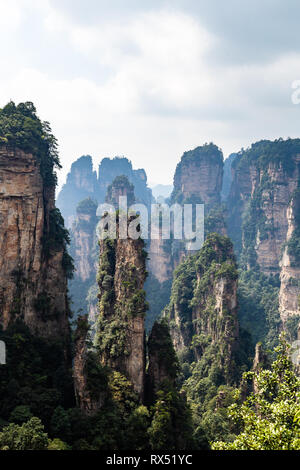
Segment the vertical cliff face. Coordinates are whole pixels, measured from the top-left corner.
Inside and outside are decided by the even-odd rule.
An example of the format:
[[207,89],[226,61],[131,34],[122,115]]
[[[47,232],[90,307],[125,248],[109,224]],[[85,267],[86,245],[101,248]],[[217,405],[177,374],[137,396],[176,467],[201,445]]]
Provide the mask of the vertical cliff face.
[[67,226],[71,228],[76,216],[76,208],[79,203],[86,198],[91,197],[97,200],[98,195],[97,186],[97,173],[93,169],[93,164],[91,156],[87,155],[81,157],[72,164],[70,172],[67,177],[67,181],[60,192],[57,199],[57,205],[61,211]]
[[171,334],[175,348],[183,362],[201,361],[203,358],[211,356],[208,361],[213,360],[222,372],[225,381],[229,383],[235,369],[233,357],[238,343],[237,298],[237,274],[232,245],[228,238],[215,234],[210,234],[203,247],[197,255],[187,258],[175,271],[170,304],[166,310],[166,314],[170,322]]
[[287,213],[288,227],[286,240],[288,240],[284,248],[281,264],[281,284],[279,296],[279,308],[282,321],[285,324],[288,318],[296,316],[300,316],[300,190],[298,189],[293,194],[289,205],[287,209]]
[[280,270],[280,263],[283,245],[287,240],[289,225],[287,211],[291,196],[297,187],[300,175],[300,141],[291,139],[286,141],[277,141],[273,142],[263,141],[253,145],[249,150],[241,152],[233,163],[233,181],[228,205],[230,214],[228,225],[229,234],[242,254],[242,262],[250,268],[258,265],[264,274],[278,274]]
[[76,268],[76,275],[81,281],[85,282],[93,276],[95,277],[96,270],[95,267],[95,260],[92,255],[95,244],[95,232],[97,221],[96,210],[97,212],[97,204],[91,199],[89,198],[82,201],[77,207],[77,217],[72,229],[72,253]]
[[100,242],[100,264],[98,276],[99,292],[99,303],[100,311],[97,323],[97,344],[102,363],[120,372],[130,379],[136,392],[142,397],[144,393],[145,365],[145,335],[144,320],[147,307],[145,301],[145,294],[143,287],[146,277],[144,244],[141,239],[135,240],[129,239],[123,240],[118,238],[114,240],[105,240]]
[[172,202],[186,203],[190,202],[205,203],[207,212],[212,207],[219,204],[221,199],[220,195],[222,187],[223,167],[223,156],[218,147],[212,144],[206,145],[184,153],[180,162],[177,166],[174,178],[174,189],[171,198]]
[[47,186],[42,176],[40,163],[34,155],[17,149],[13,149],[2,145],[0,149],[0,218],[1,224],[0,255],[0,320],[5,329],[11,321],[12,322],[19,318],[23,320],[34,334],[49,337],[66,335],[68,331],[68,312],[66,264],[69,260],[65,251],[64,242],[65,232],[60,214],[55,210],[54,197],[54,185]]
[[96,229],[98,218],[96,215],[97,207],[97,203],[89,197],[78,204],[77,209],[77,214],[76,219],[72,226],[70,252],[76,268],[73,279],[69,283],[69,288],[72,301],[72,308],[75,315],[79,312],[89,313],[91,323],[95,322],[95,311],[97,308],[97,299],[96,276],[98,267],[99,249],[96,234]]
[[226,201],[229,195],[232,181],[232,165],[235,160],[238,154],[234,153],[233,152],[224,162],[224,170],[222,187],[221,196],[222,201]]
[[148,268],[150,273],[161,283],[163,283],[171,279],[173,273],[174,265],[172,256],[170,243],[166,240],[162,240],[162,237],[157,239],[151,239],[149,243],[149,257]]

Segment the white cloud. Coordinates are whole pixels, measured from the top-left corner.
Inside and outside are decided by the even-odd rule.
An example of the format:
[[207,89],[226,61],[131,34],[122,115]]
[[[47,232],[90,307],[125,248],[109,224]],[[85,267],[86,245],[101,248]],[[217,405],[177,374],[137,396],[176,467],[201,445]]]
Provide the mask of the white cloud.
[[[213,140],[227,152],[235,151],[257,139],[291,135],[297,132],[297,107],[293,107],[290,100],[290,88],[292,81],[300,78],[299,55],[284,56],[269,64],[231,65],[210,63],[211,49],[216,46],[215,38],[192,17],[179,11],[163,9],[133,15],[125,22],[120,18],[89,27],[76,23],[47,1],[27,0],[10,1],[0,0],[0,24],[3,12],[7,18],[16,18],[14,25],[20,27],[24,17],[34,10],[43,29],[41,41],[58,41],[60,46],[76,56],[82,63],[98,64],[101,70],[105,67],[105,76],[91,76],[82,65],[78,74],[55,74],[51,66],[41,72],[32,58],[25,64],[18,65],[19,58],[10,54],[9,45],[15,38],[13,34],[7,37],[8,50],[5,57],[0,56],[1,70],[7,71],[0,74],[0,105],[11,99],[18,101],[30,100],[35,103],[42,118],[50,121],[60,143],[62,160],[65,174],[73,160],[82,154],[90,153],[97,158],[124,154],[133,160],[135,166],[144,166],[150,179],[157,182],[170,182],[177,163],[183,151]],[[43,45],[36,44],[34,50],[44,55]],[[74,63],[65,63],[66,73]],[[12,63],[16,70],[10,75]]]
[[0,30],[2,34],[11,31],[15,31],[20,25],[22,18],[22,7],[23,5],[21,0],[21,4],[18,0],[0,0]]

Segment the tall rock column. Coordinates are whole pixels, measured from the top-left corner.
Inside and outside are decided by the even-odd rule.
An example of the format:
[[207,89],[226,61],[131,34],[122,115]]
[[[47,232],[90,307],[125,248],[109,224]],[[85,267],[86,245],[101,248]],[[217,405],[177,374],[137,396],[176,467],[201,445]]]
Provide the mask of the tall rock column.
[[95,243],[95,232],[97,221],[96,213],[97,209],[97,203],[90,198],[88,198],[79,203],[76,210],[77,214],[77,218],[72,228],[72,253],[76,267],[76,275],[83,283],[96,275],[95,262],[93,255],[93,250]]
[[65,246],[67,235],[62,218],[54,203],[54,185],[47,186],[41,175],[40,165],[36,156],[16,148],[0,146],[0,223],[1,227],[0,248],[0,322],[4,328],[19,318],[25,322],[33,333],[47,337],[61,337],[68,334],[68,317],[69,309],[67,295],[67,270],[71,267]]
[[117,236],[115,240],[106,239],[100,242],[100,264],[98,276],[99,292],[99,306],[100,310],[96,330],[96,342],[100,355],[101,363],[124,374],[132,383],[134,389],[142,399],[144,392],[145,370],[145,335],[144,320],[147,307],[145,301],[145,293],[143,288],[146,277],[145,263],[147,254],[144,250],[144,240],[121,239]]
[[239,338],[239,332],[237,316],[237,270],[231,242],[228,238],[212,233],[208,237],[199,253],[186,259],[175,271],[170,304],[166,309],[165,314],[169,320],[170,324],[171,335],[175,349],[183,363],[199,362],[203,358],[209,363],[209,367],[217,366],[222,372],[224,382],[229,384],[233,381],[236,367],[234,356],[238,348]]

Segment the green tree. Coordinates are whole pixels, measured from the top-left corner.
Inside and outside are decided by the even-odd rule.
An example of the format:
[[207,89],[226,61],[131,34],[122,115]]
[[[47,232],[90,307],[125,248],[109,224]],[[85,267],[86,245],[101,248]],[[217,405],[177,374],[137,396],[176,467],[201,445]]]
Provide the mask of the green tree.
[[22,424],[26,422],[31,419],[33,415],[30,410],[30,407],[26,405],[20,405],[15,408],[10,415],[9,420],[11,423],[18,424]]
[[[216,442],[211,445],[214,450],[300,450],[300,381],[294,371],[292,362],[290,361],[289,354],[290,347],[281,336],[280,344],[275,350],[277,357],[269,370],[263,370],[244,374],[244,381],[251,380],[255,386],[255,391],[243,402],[236,403],[230,407],[229,415],[240,427],[241,431],[232,443]],[[238,401],[241,393],[237,392],[236,397]]]
[[49,440],[48,446],[48,450],[71,450],[70,445],[69,447],[66,443],[61,440],[57,438],[56,438],[52,440]]
[[71,431],[71,427],[69,417],[67,412],[60,406],[58,406],[55,410],[53,415],[51,421],[50,427],[52,436],[54,436],[58,438],[63,438],[67,440],[70,436]]
[[33,417],[27,422],[22,425],[11,424],[3,429],[3,430],[0,434],[0,450],[46,450],[48,446],[48,436],[44,431],[44,427],[39,418]]
[[173,451],[178,450],[186,450],[191,449],[195,450],[197,447],[193,437],[193,427],[191,411],[186,402],[185,398],[180,395],[177,389],[170,385],[166,384],[163,388],[157,392],[157,399],[153,409],[153,417],[151,425],[148,431],[151,448],[156,451],[165,450]]

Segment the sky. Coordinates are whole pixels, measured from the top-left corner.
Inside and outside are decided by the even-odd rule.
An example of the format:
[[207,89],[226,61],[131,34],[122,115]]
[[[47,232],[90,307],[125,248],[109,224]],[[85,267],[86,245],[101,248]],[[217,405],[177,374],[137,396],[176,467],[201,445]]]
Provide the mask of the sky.
[[145,168],[151,184],[171,184],[177,163],[183,152],[212,141],[222,149],[225,157],[258,140],[300,136],[300,104],[292,103],[293,84],[300,79],[300,45],[299,36],[300,0],[43,0],[0,0],[0,108],[10,100],[17,102],[32,101],[36,105],[40,119],[49,121],[58,140],[63,168],[59,174],[59,186],[63,183],[73,161],[82,155],[91,154],[96,168],[102,158],[124,155],[132,161],[134,168]]

